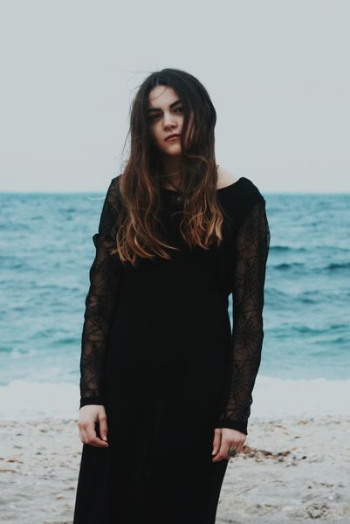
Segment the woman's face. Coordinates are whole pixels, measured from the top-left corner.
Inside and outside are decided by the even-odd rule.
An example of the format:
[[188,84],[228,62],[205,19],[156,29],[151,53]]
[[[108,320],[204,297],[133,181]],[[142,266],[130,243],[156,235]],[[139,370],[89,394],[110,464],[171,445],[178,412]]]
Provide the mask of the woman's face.
[[149,94],[149,104],[148,115],[150,131],[156,146],[162,152],[167,155],[174,156],[181,156],[181,147],[180,136],[176,138],[167,140],[167,137],[174,134],[178,135],[182,134],[182,130],[184,118],[182,103],[175,91],[170,86],[155,86]]

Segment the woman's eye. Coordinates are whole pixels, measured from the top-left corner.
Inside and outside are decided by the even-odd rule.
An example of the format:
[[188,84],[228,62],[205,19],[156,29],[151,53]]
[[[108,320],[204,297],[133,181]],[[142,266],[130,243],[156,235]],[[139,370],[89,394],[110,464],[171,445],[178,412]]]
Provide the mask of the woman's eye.
[[[155,115],[151,115],[147,118],[151,121],[152,121],[160,117],[160,115],[158,114],[153,114]],[[175,113],[177,111],[182,112],[183,110],[183,108],[181,107],[174,109]]]

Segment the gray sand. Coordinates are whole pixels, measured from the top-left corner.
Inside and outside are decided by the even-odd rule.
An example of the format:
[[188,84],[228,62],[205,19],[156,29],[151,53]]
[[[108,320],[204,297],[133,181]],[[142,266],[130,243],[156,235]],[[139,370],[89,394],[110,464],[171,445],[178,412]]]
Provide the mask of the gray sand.
[[[350,523],[350,418],[332,416],[320,418],[275,420],[252,419],[249,426],[249,433],[244,450],[240,455],[230,460],[221,493],[217,516],[217,524],[230,523],[238,524],[305,523],[312,521],[345,524]],[[38,420],[0,422],[0,509],[1,521],[16,524],[71,524],[72,518],[82,445],[80,441],[76,420],[61,420],[45,418]]]

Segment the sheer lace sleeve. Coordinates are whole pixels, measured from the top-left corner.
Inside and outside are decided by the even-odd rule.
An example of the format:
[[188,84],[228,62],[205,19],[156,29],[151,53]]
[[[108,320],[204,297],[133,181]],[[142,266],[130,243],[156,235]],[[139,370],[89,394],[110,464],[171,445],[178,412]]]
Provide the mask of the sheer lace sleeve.
[[101,213],[98,231],[92,238],[96,249],[95,257],[89,272],[90,286],[85,301],[84,321],[81,340],[80,379],[80,407],[89,404],[103,405],[104,401],[102,380],[103,376],[107,342],[109,334],[109,330],[116,301],[121,277],[121,266],[116,255],[111,255],[108,249],[115,246],[115,240],[111,231],[116,222],[117,214],[117,185],[118,181],[116,176],[111,182],[106,195]]
[[230,355],[230,390],[228,400],[224,410],[216,422],[216,427],[236,429],[246,434],[252,400],[252,393],[260,364],[262,347],[264,335],[263,324],[264,291],[266,267],[270,242],[270,231],[265,209],[265,199],[261,196],[241,225],[237,234],[235,248],[235,258],[232,289],[233,309],[232,351]]

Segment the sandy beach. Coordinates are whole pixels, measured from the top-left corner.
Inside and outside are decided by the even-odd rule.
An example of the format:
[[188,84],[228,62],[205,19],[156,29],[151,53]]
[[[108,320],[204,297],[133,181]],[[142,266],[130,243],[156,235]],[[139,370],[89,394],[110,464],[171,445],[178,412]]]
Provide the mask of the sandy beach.
[[[250,423],[249,432],[244,450],[238,457],[230,459],[218,506],[217,523],[305,523],[310,521],[348,523],[350,519],[349,481],[350,477],[350,417],[332,416],[321,416],[313,418],[260,419],[255,417]],[[82,445],[80,441],[76,419],[41,418],[37,420],[0,421],[0,464],[1,522],[36,524],[67,524],[72,522],[75,495]],[[169,455],[169,468],[171,468],[171,455]]]

